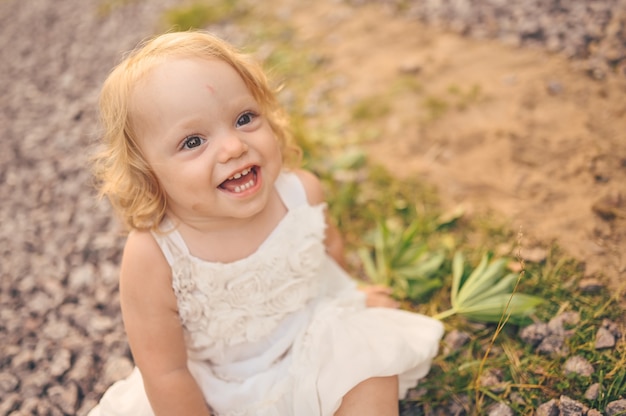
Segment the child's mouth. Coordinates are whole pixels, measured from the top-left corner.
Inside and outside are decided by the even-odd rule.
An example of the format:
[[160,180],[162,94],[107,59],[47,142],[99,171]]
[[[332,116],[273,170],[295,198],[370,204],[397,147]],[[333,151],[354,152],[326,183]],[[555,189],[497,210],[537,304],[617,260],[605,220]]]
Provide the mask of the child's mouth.
[[241,171],[236,173],[231,177],[226,180],[219,185],[219,188],[229,192],[235,193],[237,194],[243,192],[248,189],[252,188],[257,182],[257,166],[253,166],[244,169]]

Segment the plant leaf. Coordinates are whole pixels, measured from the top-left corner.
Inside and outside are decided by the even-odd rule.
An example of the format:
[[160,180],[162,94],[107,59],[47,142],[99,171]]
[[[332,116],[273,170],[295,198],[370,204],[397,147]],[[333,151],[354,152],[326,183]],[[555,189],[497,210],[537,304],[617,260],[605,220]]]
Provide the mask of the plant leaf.
[[433,255],[427,254],[420,258],[421,261],[411,265],[396,268],[396,273],[408,279],[420,279],[432,277],[441,267],[445,259],[444,253],[438,253]]
[[461,283],[463,274],[464,256],[460,251],[457,251],[454,256],[452,264],[452,276],[451,299],[451,303],[454,307],[457,303],[457,298]]
[[474,297],[467,300],[470,303],[474,303],[479,302],[484,299],[498,294],[505,293],[511,293],[511,289],[513,288],[514,284],[518,277],[518,275],[514,273],[509,273],[489,288],[479,293]]
[[481,274],[473,274],[467,279],[460,292],[458,298],[459,302],[467,301],[474,297],[481,295],[486,290],[493,286],[498,281],[498,277],[502,274],[506,265],[506,259],[498,259],[489,264]]
[[377,274],[379,278],[379,283],[389,285],[389,280],[387,264],[387,257],[385,252],[388,229],[385,223],[383,221],[379,222],[378,221],[377,232],[375,235],[375,240],[374,245],[375,249]]
[[536,306],[543,302],[541,298],[530,295],[516,293],[514,294],[508,293],[494,296],[483,300],[483,301],[471,306],[460,309],[456,312],[470,319],[486,322],[498,322],[504,313],[508,313],[512,319],[519,319],[532,313]]
[[381,278],[378,274],[378,271],[374,262],[372,258],[370,250],[366,248],[359,248],[357,252],[361,260],[365,273],[370,279],[373,283],[382,284]]

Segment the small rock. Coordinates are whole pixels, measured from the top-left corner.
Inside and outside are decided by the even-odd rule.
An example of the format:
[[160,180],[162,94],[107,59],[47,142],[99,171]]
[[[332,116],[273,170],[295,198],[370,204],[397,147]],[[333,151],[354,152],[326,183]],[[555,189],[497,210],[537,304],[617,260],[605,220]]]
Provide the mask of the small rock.
[[602,349],[611,348],[615,346],[616,342],[614,335],[606,328],[600,327],[596,333],[595,342],[595,349]]
[[619,329],[619,326],[614,322],[608,319],[604,319],[601,326],[607,329],[614,335],[616,339],[618,339],[622,337],[622,335]]
[[20,374],[21,383],[20,384],[20,392],[23,398],[28,398],[39,397],[45,389],[46,385],[48,385],[50,381],[48,374],[44,371],[39,371],[38,372],[36,368],[35,371],[29,372],[24,374]]
[[563,330],[565,324],[572,325],[577,325],[580,321],[580,315],[578,312],[568,311],[560,314],[551,319],[548,324],[550,328],[553,332],[557,332]]
[[[620,193],[614,193],[605,196],[597,200],[592,206],[593,212],[606,221],[611,221],[617,218],[626,218],[626,202]],[[607,174],[601,177],[607,181],[610,179],[610,173],[605,173]],[[605,172],[611,172],[610,167],[606,167]],[[596,172],[596,181],[597,179],[599,174]]]
[[111,317],[104,315],[94,315],[89,321],[87,328],[90,334],[94,334],[96,335],[108,332],[113,329],[116,323]]
[[471,405],[471,401],[467,395],[462,395],[457,397],[457,399],[452,401],[447,405],[443,414],[450,415],[458,415],[458,416],[466,414],[467,410]]
[[543,354],[550,355],[554,354],[561,355],[567,355],[568,349],[565,343],[565,336],[560,334],[551,334],[544,338],[541,342],[536,348],[536,352]]
[[19,379],[13,374],[12,374],[7,371],[0,372],[0,396],[3,397],[10,393],[14,392],[19,384]]
[[48,294],[39,290],[35,290],[31,296],[29,300],[29,304],[32,314],[37,315],[44,315],[48,312],[55,308],[55,307],[59,305],[54,303],[54,299]]
[[37,409],[35,414],[39,415],[56,416],[65,416],[68,414],[75,414],[73,413],[66,413],[58,406],[53,403],[48,399],[39,399],[36,409]]
[[70,334],[71,328],[68,322],[60,320],[52,320],[47,322],[43,329],[42,334],[46,337],[51,340],[59,341],[65,338]]
[[489,407],[488,410],[487,415],[490,416],[514,416],[514,413],[512,408],[507,405],[503,403],[495,403],[495,404]]
[[559,410],[557,401],[554,399],[552,399],[538,406],[536,410],[536,416],[559,416]]
[[524,398],[520,393],[516,392],[511,392],[509,396],[509,399],[511,403],[521,405],[525,405],[526,402]]
[[520,336],[523,340],[531,345],[536,345],[536,352],[544,354],[556,354],[563,355],[567,354],[568,349],[565,343],[566,339],[572,335],[574,331],[565,329],[564,324],[576,325],[580,320],[580,315],[575,312],[565,312],[553,318],[546,324],[533,324],[523,329]]
[[49,388],[47,394],[50,400],[50,402],[63,411],[64,414],[75,414],[78,404],[78,387],[74,382],[70,382],[63,386],[57,385]]
[[446,334],[443,341],[444,345],[444,354],[449,355],[449,354],[457,351],[470,340],[470,335],[465,332],[461,331],[455,329]]
[[18,407],[21,401],[21,396],[17,393],[13,393],[9,394],[2,394],[2,400],[0,403],[0,414],[7,415],[11,413],[11,411]]
[[549,332],[548,324],[544,323],[536,323],[523,328],[520,332],[520,337],[525,343],[535,347],[540,344],[543,339],[548,336]]
[[592,365],[583,356],[577,355],[570,358],[565,362],[563,367],[565,375],[572,374],[577,374],[583,376],[589,377],[594,373],[594,369]]
[[481,386],[486,387],[491,391],[497,393],[502,392],[506,389],[506,385],[503,382],[503,374],[502,370],[498,369],[490,369],[484,372],[480,377],[480,382]]
[[423,398],[428,394],[428,390],[427,389],[422,387],[420,387],[413,389],[409,390],[407,395],[407,399],[413,401],[417,401]]
[[71,290],[75,290],[88,287],[93,286],[95,279],[96,272],[94,266],[90,263],[86,263],[76,267],[70,272],[68,280],[68,285]]
[[548,82],[547,89],[547,90],[550,95],[557,95],[563,92],[563,84],[558,81],[553,81],[555,80]]
[[56,352],[50,364],[49,371],[50,375],[54,377],[58,377],[66,373],[70,369],[71,365],[71,355],[70,351],[63,349]]
[[23,400],[20,406],[19,412],[14,413],[20,416],[32,415],[39,414],[46,414],[44,413],[39,413],[38,410],[39,404],[41,400],[37,397],[30,397]]
[[543,248],[539,247],[533,248],[522,248],[520,251],[520,256],[526,261],[534,263],[541,263],[545,261],[547,257],[547,250]]
[[598,383],[594,383],[588,387],[584,394],[584,398],[590,401],[593,401],[597,399],[599,395],[600,389],[600,384]]
[[400,73],[414,75],[420,73],[422,70],[422,64],[419,62],[415,60],[408,60],[402,63],[401,63],[398,69]]
[[626,411],[626,399],[622,399],[611,402],[607,405],[605,410],[606,416],[614,416],[624,414]]
[[93,373],[94,369],[94,360],[91,353],[87,354],[83,353],[84,354],[79,355],[71,369],[66,376],[68,379],[78,381],[87,379]]
[[34,362],[34,355],[33,351],[29,350],[24,350],[12,357],[11,366],[12,370],[21,370],[29,368]]
[[104,367],[103,374],[103,380],[108,384],[126,377],[130,374],[134,366],[132,362],[126,357],[111,357],[106,363]]
[[588,409],[586,416],[603,416],[602,412],[599,411],[595,409],[590,409],[589,411]]
[[560,416],[583,416],[585,408],[583,404],[566,396],[562,395],[560,398],[559,405]]
[[584,293],[591,294],[599,293],[604,287],[604,285],[598,279],[589,277],[590,278],[585,278],[580,281],[579,286],[579,290]]

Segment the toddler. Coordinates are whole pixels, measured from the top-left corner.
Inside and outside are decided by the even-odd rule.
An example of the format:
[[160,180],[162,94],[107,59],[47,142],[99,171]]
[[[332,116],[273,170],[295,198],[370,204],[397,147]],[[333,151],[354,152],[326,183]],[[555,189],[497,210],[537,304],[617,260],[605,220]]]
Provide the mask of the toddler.
[[440,321],[407,311],[377,306],[385,303],[385,293],[375,288],[366,296],[342,268],[342,244],[338,231],[328,222],[321,184],[313,174],[298,168],[299,152],[289,135],[286,118],[259,65],[220,39],[203,32],[166,33],[142,44],[114,69],[103,86],[100,105],[104,129],[104,150],[95,158],[95,171],[102,191],[130,229],[120,269],[120,299],[124,323],[136,367],[129,377],[110,387],[90,416],[213,415],[398,415],[398,400],[428,372],[442,333]]

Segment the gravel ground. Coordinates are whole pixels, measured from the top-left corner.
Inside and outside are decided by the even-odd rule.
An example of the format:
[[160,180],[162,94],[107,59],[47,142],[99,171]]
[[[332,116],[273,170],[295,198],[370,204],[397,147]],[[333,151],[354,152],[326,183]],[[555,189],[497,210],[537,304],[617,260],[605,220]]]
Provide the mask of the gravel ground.
[[[175,0],[130,1],[107,12],[98,0],[1,0],[0,5],[0,90],[2,94],[0,133],[6,145],[0,153],[0,333],[2,340],[0,359],[0,415],[81,415],[91,408],[108,385],[128,372],[132,365],[121,322],[116,284],[123,235],[106,202],[96,201],[86,159],[98,131],[95,107],[100,84],[120,54],[154,31],[162,10],[179,2]],[[503,41],[523,44],[532,43],[568,54],[593,75],[599,77],[612,68],[620,69],[624,62],[626,1],[542,1],[536,0],[442,1],[431,0],[412,3],[404,11],[430,23],[445,25],[469,36],[500,37]]]
[[404,15],[410,16],[432,25],[437,25],[464,35],[476,38],[494,38],[508,44],[528,47],[537,46],[555,52],[561,53],[572,59],[577,67],[587,71],[596,78],[601,78],[611,71],[616,71],[626,75],[626,0],[423,0],[417,1],[395,0],[349,0],[355,4],[371,2],[387,3]]

